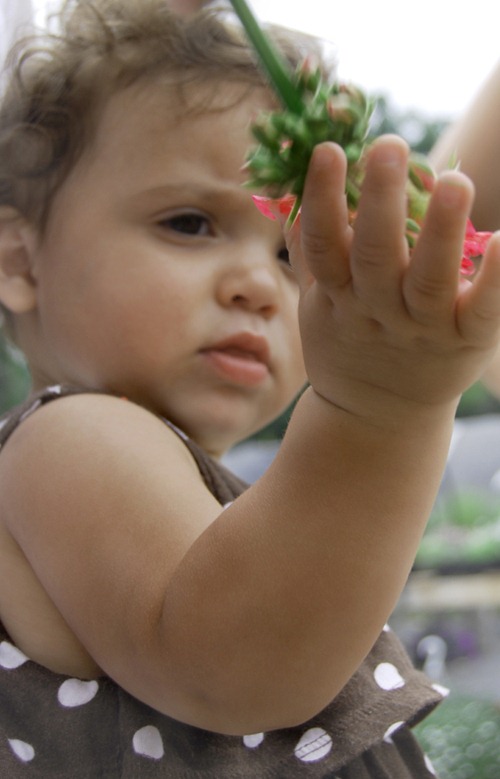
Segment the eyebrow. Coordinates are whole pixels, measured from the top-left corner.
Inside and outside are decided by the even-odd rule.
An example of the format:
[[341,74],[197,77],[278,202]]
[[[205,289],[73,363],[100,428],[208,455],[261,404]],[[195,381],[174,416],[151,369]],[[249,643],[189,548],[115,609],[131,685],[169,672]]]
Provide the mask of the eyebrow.
[[181,182],[177,184],[164,184],[135,192],[129,197],[132,202],[156,201],[165,198],[178,200],[181,205],[183,201],[188,202],[192,200],[219,202],[227,203],[228,199],[236,208],[251,199],[250,190],[244,188],[242,184],[225,184],[215,180],[213,185],[205,185],[198,182]]

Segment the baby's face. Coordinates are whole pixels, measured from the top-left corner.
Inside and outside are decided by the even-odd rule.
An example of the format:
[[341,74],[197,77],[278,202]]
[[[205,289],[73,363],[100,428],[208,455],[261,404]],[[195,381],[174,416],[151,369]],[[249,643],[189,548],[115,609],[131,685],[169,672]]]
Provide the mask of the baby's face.
[[291,401],[305,380],[297,320],[298,289],[288,264],[280,227],[259,215],[242,183],[245,177],[241,169],[250,141],[249,120],[265,102],[261,92],[224,111],[181,117],[171,110],[173,96],[160,86],[152,85],[116,94],[104,111],[95,141],[76,166],[55,198],[47,228],[35,255],[39,336],[35,373],[52,382],[65,382],[117,392],[171,419],[208,450],[217,454],[273,419]]

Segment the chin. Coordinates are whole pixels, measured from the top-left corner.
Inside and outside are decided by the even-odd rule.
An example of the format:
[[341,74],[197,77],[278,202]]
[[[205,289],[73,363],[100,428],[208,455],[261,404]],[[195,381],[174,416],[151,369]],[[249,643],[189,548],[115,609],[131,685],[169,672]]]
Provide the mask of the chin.
[[203,425],[185,425],[175,422],[186,434],[209,454],[217,459],[221,457],[228,451],[264,427],[265,425],[255,423],[251,424],[242,425],[241,420],[237,423],[226,417],[218,420],[214,415],[210,418],[210,422],[208,425],[206,418]]
[[282,414],[289,405],[280,404],[276,409],[276,403],[252,403],[251,399],[227,395],[223,397],[206,397],[197,399],[189,407],[179,408],[177,414],[173,408],[165,416],[176,425],[208,453],[218,458],[235,446],[264,428]]

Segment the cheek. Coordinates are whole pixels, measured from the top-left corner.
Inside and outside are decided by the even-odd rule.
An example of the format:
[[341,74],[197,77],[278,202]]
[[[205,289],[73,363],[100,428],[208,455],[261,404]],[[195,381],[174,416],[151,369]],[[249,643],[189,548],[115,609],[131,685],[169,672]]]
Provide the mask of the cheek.
[[140,276],[136,279],[131,279],[117,290],[115,300],[101,301],[106,310],[101,316],[109,335],[105,336],[112,350],[116,349],[118,358],[123,361],[130,360],[142,364],[145,371],[155,371],[159,366],[163,366],[171,360],[177,361],[179,357],[198,346],[196,321],[196,312],[197,306],[192,293],[177,285],[164,283],[160,280],[155,283],[147,283]]

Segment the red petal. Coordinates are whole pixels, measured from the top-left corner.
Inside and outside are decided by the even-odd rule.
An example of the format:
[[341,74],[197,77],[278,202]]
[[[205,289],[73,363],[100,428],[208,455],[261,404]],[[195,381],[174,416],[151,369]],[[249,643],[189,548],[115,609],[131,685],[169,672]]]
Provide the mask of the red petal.
[[462,259],[460,270],[461,274],[466,276],[471,275],[475,272],[476,269],[474,264],[470,258],[464,255]]
[[475,268],[472,259],[480,259],[484,254],[489,241],[492,235],[492,232],[477,232],[474,227],[470,219],[467,219],[466,234],[464,242],[463,255],[461,271],[464,275],[469,275],[474,272]]
[[252,199],[257,208],[264,216],[274,221],[278,220],[283,222],[283,217],[287,218],[291,212],[297,198],[293,195],[286,195],[280,198],[275,199],[267,197],[255,195],[252,195]]

